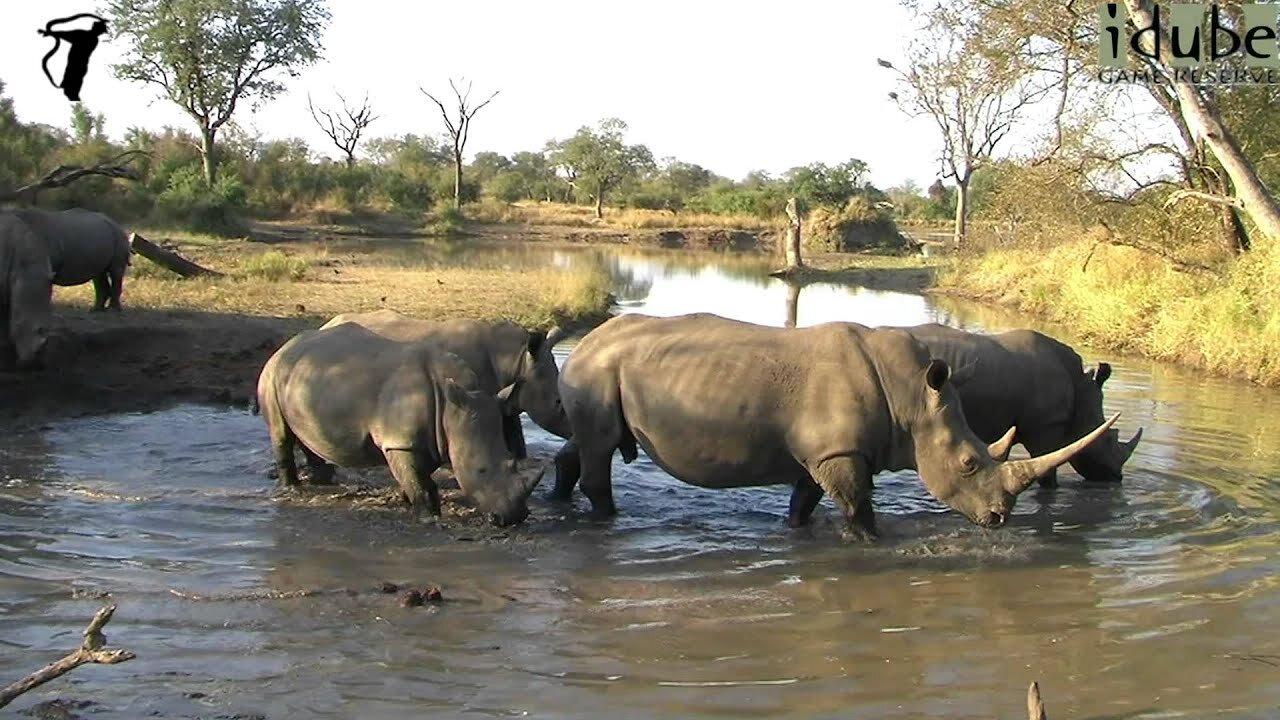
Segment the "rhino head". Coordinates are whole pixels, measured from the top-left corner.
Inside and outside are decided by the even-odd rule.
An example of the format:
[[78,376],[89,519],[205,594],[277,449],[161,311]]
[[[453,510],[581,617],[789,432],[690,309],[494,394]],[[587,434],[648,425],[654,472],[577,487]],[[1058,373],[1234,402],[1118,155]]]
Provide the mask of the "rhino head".
[[479,383],[474,374],[458,356],[443,352],[444,398],[442,422],[447,444],[449,461],[462,491],[493,524],[503,526],[519,523],[528,516],[527,500],[542,478],[545,468],[534,475],[522,474],[515,460],[510,459],[502,431],[502,416],[511,412],[515,386],[506,386],[495,396],[478,389]]
[[16,364],[19,369],[34,369],[42,366],[49,336],[53,273],[46,258],[21,268],[12,276],[9,303],[9,330],[16,357]]
[[568,439],[572,433],[567,416],[563,407],[558,386],[559,370],[552,352],[553,347],[568,334],[562,329],[554,326],[549,332],[531,331],[520,366],[519,374],[513,386],[511,407],[516,412],[524,411],[540,427],[564,439]]
[[[1071,459],[1070,464],[1086,481],[1103,482],[1119,482],[1122,478],[1122,467],[1132,455],[1142,435],[1144,429],[1140,428],[1127,442],[1120,442],[1118,430],[1111,430]],[[1103,405],[1102,386],[1111,374],[1111,365],[1102,361],[1096,368],[1081,375],[1076,383],[1074,402],[1074,413],[1069,427],[1070,437],[1080,437],[1103,421]]]
[[1068,461],[1104,434],[1119,417],[1118,413],[1075,442],[1048,454],[1015,461],[1006,460],[1017,430],[1011,427],[1003,438],[989,445],[984,444],[971,430],[964,418],[959,395],[950,379],[952,371],[944,361],[932,358],[919,380],[920,391],[923,396],[909,420],[917,472],[931,494],[975,524],[984,527],[998,527],[1005,522],[1019,495],[1040,476]]

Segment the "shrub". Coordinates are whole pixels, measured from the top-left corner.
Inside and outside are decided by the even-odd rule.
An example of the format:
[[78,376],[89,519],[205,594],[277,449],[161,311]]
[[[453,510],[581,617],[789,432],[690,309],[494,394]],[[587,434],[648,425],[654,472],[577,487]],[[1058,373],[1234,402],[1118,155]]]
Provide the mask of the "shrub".
[[306,260],[299,258],[293,258],[278,250],[273,250],[261,254],[248,257],[244,259],[241,265],[241,271],[245,276],[263,279],[274,282],[286,280],[298,281],[304,278],[308,269],[308,264]]
[[211,188],[205,185],[200,169],[195,166],[186,166],[170,176],[168,187],[157,197],[155,207],[156,219],[162,223],[177,225],[199,232],[225,236],[242,235],[245,230],[243,215],[247,203],[245,188],[237,177],[226,175],[219,178]]
[[819,206],[812,210],[804,222],[804,242],[807,247],[825,252],[846,252],[876,247],[897,249],[903,247],[903,241],[889,212],[879,208],[864,196],[855,196],[841,207]]

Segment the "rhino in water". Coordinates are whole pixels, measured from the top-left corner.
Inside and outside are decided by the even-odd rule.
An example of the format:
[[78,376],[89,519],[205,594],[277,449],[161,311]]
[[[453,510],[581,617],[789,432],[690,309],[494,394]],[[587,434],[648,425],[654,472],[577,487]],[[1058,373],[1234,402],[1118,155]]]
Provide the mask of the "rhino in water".
[[876,536],[871,497],[873,476],[880,471],[915,469],[931,494],[981,527],[1002,526],[1020,493],[1038,476],[1064,462],[1108,429],[1115,417],[1078,442],[1038,458],[1005,462],[1015,429],[991,446],[981,443],[964,421],[949,367],[903,330],[836,322],[798,329],[765,327],[703,313],[665,318],[628,314],[611,319],[586,336],[563,367],[559,386],[574,435],[557,456],[557,480],[549,499],[567,501],[578,478],[597,518],[616,514],[611,485],[611,457],[617,449],[628,464],[637,457],[637,443],[659,467],[683,482],[709,488],[793,484],[787,524],[805,525],[824,493],[829,493],[845,515],[845,534],[864,539]]
[[10,213],[0,212],[0,367],[15,366],[20,369],[31,369],[41,365],[48,340],[51,312],[53,272],[44,246],[18,217]]
[[308,461],[350,467],[387,465],[415,512],[423,506],[434,516],[440,513],[438,489],[430,475],[442,465],[450,465],[463,492],[497,525],[516,524],[528,516],[527,500],[543,473],[527,480],[518,474],[515,460],[509,458],[501,438],[501,403],[508,402],[513,389],[507,387],[496,396],[481,389],[475,375],[459,357],[425,343],[404,343],[388,339],[356,324],[343,324],[332,328],[306,331],[290,339],[265,363],[258,380],[257,401],[268,428],[281,483],[297,485],[294,445],[300,445]]
[[516,459],[524,459],[527,455],[525,440],[519,417],[520,412],[527,412],[535,424],[562,438],[569,437],[569,425],[562,406],[558,389],[558,367],[552,352],[553,346],[567,335],[558,326],[545,333],[528,329],[509,321],[492,322],[467,319],[429,321],[413,318],[388,308],[372,312],[339,314],[323,325],[322,329],[345,323],[355,323],[389,339],[404,341],[427,341],[458,356],[476,373],[482,389],[495,394],[502,388],[514,385],[508,414],[503,416],[503,432],[508,448]]
[[[1111,373],[1111,366],[1105,362],[1086,372],[1081,357],[1070,347],[1037,331],[1019,329],[990,335],[972,333],[938,324],[925,324],[904,329],[927,347],[932,355],[956,367],[973,367],[965,381],[957,386],[967,422],[979,438],[992,442],[1011,426],[1017,426],[1015,442],[1023,445],[1031,455],[1046,453],[1089,432],[1103,420],[1103,385]],[[1122,468],[1136,448],[1144,430],[1140,427],[1130,440],[1121,443],[1118,430],[1113,429],[1075,455],[1069,463],[1086,481],[1115,482],[1122,480]],[[1056,483],[1056,468],[1038,478],[1042,486]]]
[[131,248],[127,233],[114,221],[101,213],[79,208],[75,208],[57,212],[33,208],[12,210],[45,245],[54,275],[53,284],[61,286],[73,286],[93,281],[95,297],[92,310],[99,311],[106,309],[120,310],[124,276],[131,259]]

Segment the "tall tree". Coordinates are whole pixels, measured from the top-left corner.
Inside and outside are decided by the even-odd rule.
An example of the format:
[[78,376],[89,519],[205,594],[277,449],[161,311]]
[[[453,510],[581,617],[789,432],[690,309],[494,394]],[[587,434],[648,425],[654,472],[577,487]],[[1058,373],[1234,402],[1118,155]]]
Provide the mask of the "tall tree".
[[476,113],[491,102],[499,91],[494,91],[486,100],[476,105],[470,104],[470,96],[473,84],[468,81],[465,91],[460,90],[457,84],[451,79],[449,83],[456,100],[456,115],[451,115],[449,109],[437,98],[420,87],[420,91],[438,106],[445,124],[447,133],[451,141],[455,173],[454,208],[460,208],[462,200],[463,157],[472,120]]
[[349,104],[341,93],[335,92],[341,104],[340,109],[329,110],[322,108],[316,109],[308,93],[308,106],[314,121],[345,157],[346,167],[351,168],[355,163],[355,152],[365,131],[377,118],[372,112],[367,93],[362,104],[357,108]]
[[552,144],[552,161],[577,185],[585,184],[587,190],[595,200],[595,213],[597,218],[603,218],[603,204],[607,193],[626,180],[634,178],[644,171],[653,169],[654,161],[651,151],[643,144],[627,145],[622,138],[627,128],[626,123],[616,117],[600,121],[597,130],[584,126],[572,137]]
[[117,35],[127,39],[126,60],[113,68],[119,78],[159,86],[164,96],[176,104],[194,120],[199,129],[205,181],[212,184],[216,178],[217,158],[215,143],[218,134],[242,104],[267,102],[284,90],[280,75],[296,75],[299,69],[317,62],[322,52],[321,36],[331,17],[322,0],[108,0],[108,11]]
[[908,116],[929,116],[940,130],[942,177],[954,180],[957,190],[953,243],[958,247],[964,243],[967,233],[970,182],[976,170],[992,160],[1003,141],[1032,107],[1059,85],[1047,81],[1023,62],[1024,55],[1015,48],[1026,43],[1013,39],[1009,48],[980,47],[981,18],[963,8],[954,7],[949,3],[941,3],[923,12],[926,30],[912,42],[908,68],[900,69],[882,58],[877,64],[897,74],[899,88],[889,95]]
[[102,114],[91,113],[82,102],[73,105],[71,123],[76,144],[81,145],[86,145],[93,141],[105,139],[104,132],[105,119]]

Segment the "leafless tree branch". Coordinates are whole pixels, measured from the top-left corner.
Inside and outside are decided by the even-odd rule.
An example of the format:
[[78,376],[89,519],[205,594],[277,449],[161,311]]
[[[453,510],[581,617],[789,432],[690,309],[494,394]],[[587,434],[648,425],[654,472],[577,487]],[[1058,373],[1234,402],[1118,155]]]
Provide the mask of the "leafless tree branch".
[[42,179],[11,191],[0,191],[0,202],[9,202],[21,199],[25,195],[43,190],[64,187],[85,177],[96,176],[138,180],[140,175],[128,164],[140,156],[150,156],[149,152],[138,150],[132,150],[120,154],[106,161],[87,168],[79,166],[69,165],[59,166],[45,175]]

